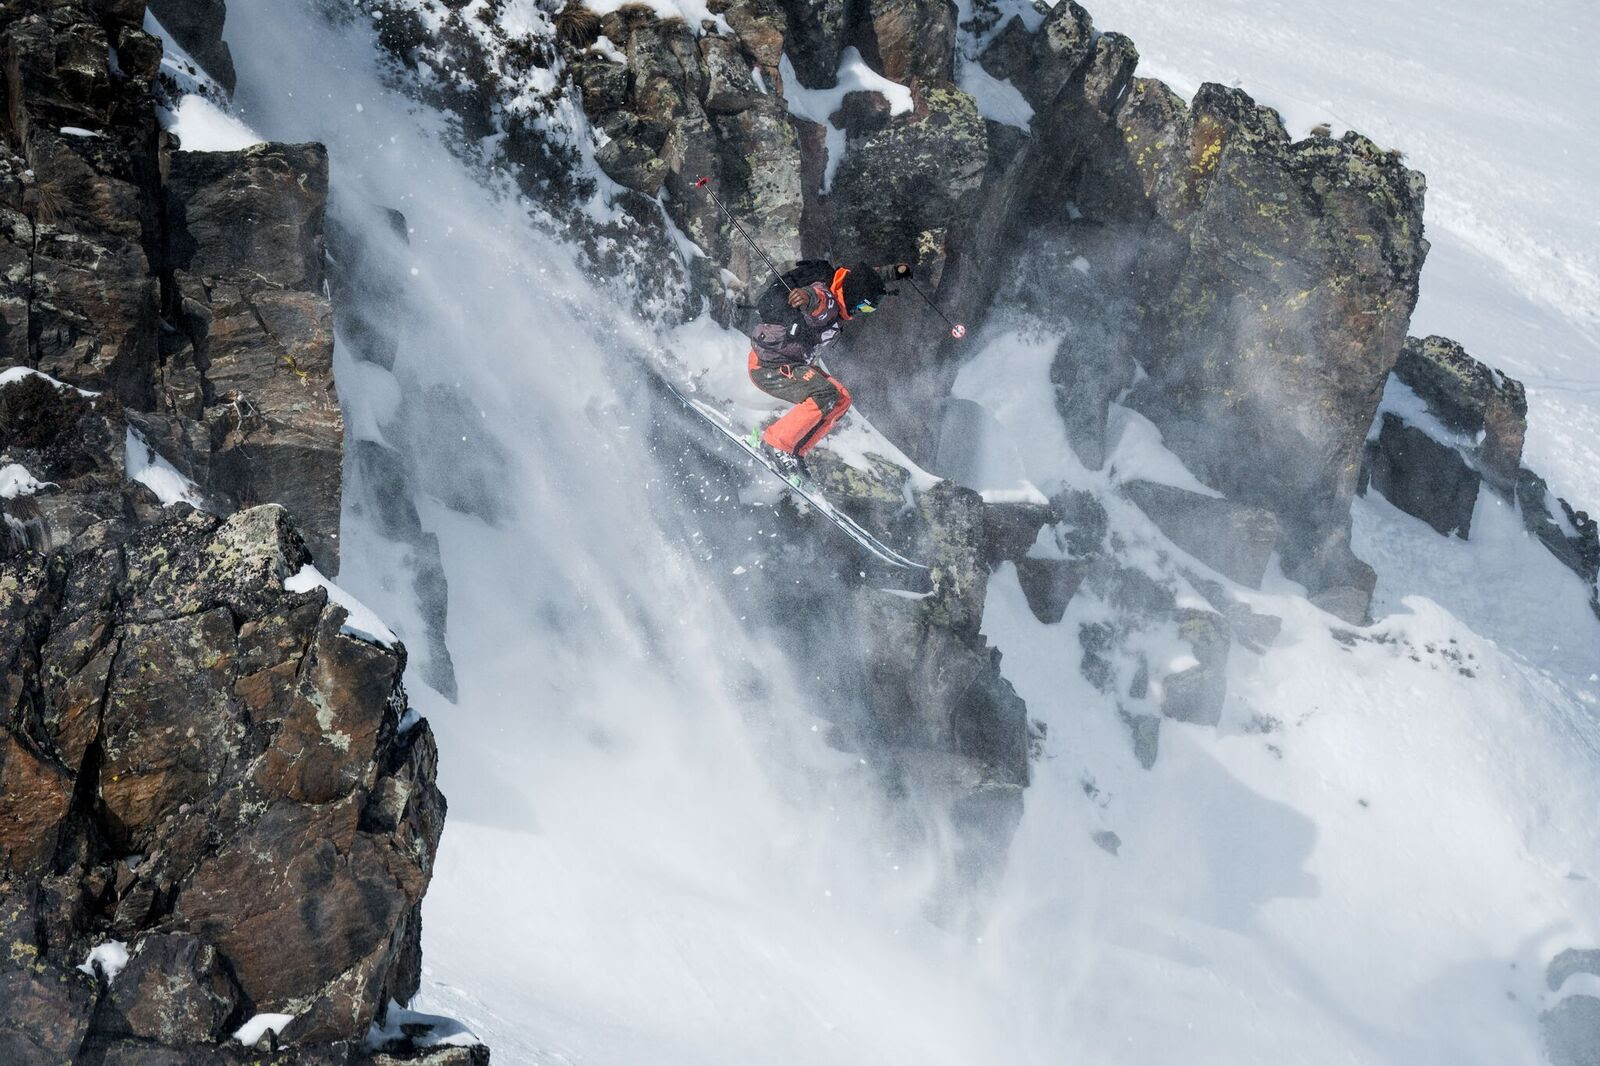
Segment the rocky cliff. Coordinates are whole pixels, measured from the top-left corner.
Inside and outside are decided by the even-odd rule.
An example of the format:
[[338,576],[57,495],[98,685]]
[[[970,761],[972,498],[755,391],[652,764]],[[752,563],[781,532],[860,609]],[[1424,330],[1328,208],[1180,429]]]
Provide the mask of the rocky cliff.
[[[424,1050],[402,1032],[373,1026],[418,989],[420,909],[445,816],[430,728],[409,711],[401,679],[407,655],[390,632],[320,575],[337,571],[342,423],[332,380],[333,321],[323,273],[327,155],[319,145],[262,144],[239,152],[186,152],[156,121],[164,79],[162,42],[143,29],[144,3],[6,1],[0,5],[0,262],[0,511],[0,876],[0,1059],[9,1062],[484,1061],[483,1049]],[[207,5],[161,4],[163,16],[194,15],[203,38]],[[214,64],[227,52],[193,45]]]

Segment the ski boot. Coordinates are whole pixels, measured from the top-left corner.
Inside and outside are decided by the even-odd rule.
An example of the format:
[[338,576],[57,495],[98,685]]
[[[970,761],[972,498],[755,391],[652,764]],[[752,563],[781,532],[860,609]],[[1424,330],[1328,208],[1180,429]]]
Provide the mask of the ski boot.
[[775,448],[763,440],[759,429],[752,429],[749,438],[753,449],[766,458],[771,465],[788,481],[799,488],[801,482],[811,480],[810,472],[803,458],[795,454]]

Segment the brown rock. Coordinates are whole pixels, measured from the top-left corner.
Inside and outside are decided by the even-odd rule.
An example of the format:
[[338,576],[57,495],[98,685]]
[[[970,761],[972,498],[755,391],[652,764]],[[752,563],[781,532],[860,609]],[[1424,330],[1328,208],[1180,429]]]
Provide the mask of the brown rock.
[[216,784],[242,738],[243,728],[226,696],[231,686],[234,629],[230,613],[221,607],[195,615],[126,627],[106,705],[99,793],[113,835],[131,850],[138,850],[162,818],[204,798]]
[[154,934],[133,945],[126,967],[110,982],[95,1027],[102,1032],[131,1036],[168,1045],[212,1043],[226,1038],[225,1026],[239,1004],[239,993],[215,948],[189,934]]
[[276,723],[277,733],[254,774],[257,784],[269,795],[309,803],[325,803],[350,794],[358,787],[371,788],[376,774],[375,749],[390,697],[398,684],[404,660],[393,653],[339,631],[346,617],[343,608],[331,605],[323,611],[292,697],[285,704],[269,705],[257,714],[257,723]]
[[394,935],[426,880],[367,834],[357,831],[361,803],[352,798],[321,806],[278,803],[203,866],[181,890],[175,912],[178,922],[218,945],[226,955],[241,986],[258,1008],[314,1016],[310,1024],[298,1024],[293,1038],[306,1041],[333,1039],[364,1031],[376,1013],[385,973],[396,948]]
[[31,943],[11,941],[5,956],[0,958],[0,1031],[0,1061],[18,1066],[52,1066],[73,1061],[87,1031],[94,1002],[94,980],[75,970],[38,957]]
[[865,29],[871,38],[862,49],[870,65],[893,81],[905,84],[913,80],[950,82],[953,76],[956,28],[954,5],[916,0],[868,0]]
[[34,752],[32,745],[11,730],[0,728],[0,867],[20,872],[40,869],[55,851],[57,830],[69,807],[74,785],[71,774]]

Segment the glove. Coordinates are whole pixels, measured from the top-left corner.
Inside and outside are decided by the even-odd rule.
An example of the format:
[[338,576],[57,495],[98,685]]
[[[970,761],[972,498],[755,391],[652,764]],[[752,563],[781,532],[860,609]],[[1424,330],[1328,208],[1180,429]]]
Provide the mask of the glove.
[[909,263],[898,263],[893,268],[893,277],[897,280],[904,280],[912,278],[912,269]]
[[787,300],[789,306],[798,310],[808,311],[814,302],[814,296],[808,288],[795,288],[790,291]]

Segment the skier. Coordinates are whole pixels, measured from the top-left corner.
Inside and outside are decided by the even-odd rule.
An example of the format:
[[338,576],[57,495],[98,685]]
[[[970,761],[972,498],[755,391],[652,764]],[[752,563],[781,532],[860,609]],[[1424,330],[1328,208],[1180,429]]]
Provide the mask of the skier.
[[[832,428],[850,407],[851,396],[840,382],[815,363],[820,353],[837,338],[845,323],[874,311],[888,291],[878,271],[867,264],[838,268],[823,260],[804,260],[770,284],[756,305],[760,321],[751,333],[752,346],[748,359],[750,379],[763,392],[796,405],[759,434],[759,447],[783,472],[808,475],[803,458]],[[894,279],[910,279],[911,267],[900,263],[891,269]]]

